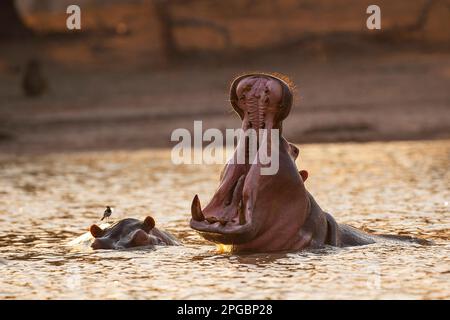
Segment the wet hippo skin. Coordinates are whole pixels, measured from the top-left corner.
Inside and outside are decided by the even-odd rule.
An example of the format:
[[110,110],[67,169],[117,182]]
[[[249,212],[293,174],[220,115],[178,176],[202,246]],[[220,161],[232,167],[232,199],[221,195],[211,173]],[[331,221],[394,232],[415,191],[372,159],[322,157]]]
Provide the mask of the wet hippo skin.
[[89,231],[94,238],[91,244],[92,249],[123,249],[146,246],[157,245],[179,245],[178,240],[167,232],[160,230],[155,227],[155,222],[153,218],[148,216],[142,221],[137,219],[129,218],[123,219],[104,229],[101,228],[95,224],[90,227]]
[[[239,164],[236,160],[239,152],[248,154],[248,144],[242,138],[238,143],[233,157],[225,166],[220,176],[219,186],[209,203],[202,209],[198,195],[194,197],[191,207],[191,215],[190,226],[199,232],[205,239],[220,244],[230,245],[234,252],[247,252],[293,251],[308,248],[316,248],[326,245],[341,247],[371,244],[379,240],[409,240],[423,243],[422,240],[408,237],[388,235],[384,236],[368,234],[350,226],[338,224],[330,214],[322,210],[313,197],[306,189],[304,183],[308,177],[308,172],[304,170],[299,171],[295,162],[299,154],[299,149],[285,140],[282,134],[282,122],[289,115],[293,102],[293,86],[286,77],[269,74],[259,73],[240,76],[233,81],[230,90],[230,99],[232,106],[241,119],[243,130],[279,129],[279,169],[275,175],[261,175],[262,165],[258,160]],[[271,137],[268,133],[257,145],[272,145]]]

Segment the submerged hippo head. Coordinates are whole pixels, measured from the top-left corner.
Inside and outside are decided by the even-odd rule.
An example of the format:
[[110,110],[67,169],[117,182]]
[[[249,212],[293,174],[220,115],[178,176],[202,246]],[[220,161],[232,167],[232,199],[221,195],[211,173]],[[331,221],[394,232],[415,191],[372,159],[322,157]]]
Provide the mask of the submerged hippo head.
[[[269,251],[295,249],[302,246],[303,237],[293,237],[292,234],[298,233],[306,218],[309,207],[308,197],[301,177],[294,162],[298,155],[298,148],[288,143],[281,135],[282,122],[287,116],[292,106],[293,94],[289,82],[270,74],[248,74],[233,81],[230,91],[231,104],[242,120],[242,130],[279,129],[279,169],[274,175],[261,175],[261,161],[249,161],[240,165],[235,157],[240,153],[248,154],[248,143],[244,140],[239,141],[234,155],[222,172],[220,184],[211,201],[202,210],[198,196],[194,197],[191,208],[192,217],[190,225],[205,238],[213,242],[233,245],[235,250]],[[271,134],[261,137],[267,141],[258,141],[258,147],[271,144]],[[307,177],[306,171],[301,175]]]
[[152,234],[152,230],[154,230],[155,222],[153,218],[148,216],[142,221],[137,219],[129,218],[121,220],[104,229],[101,228],[95,224],[90,227],[90,233],[95,238],[91,245],[92,249],[121,249],[142,246],[162,244],[163,240],[156,234]]

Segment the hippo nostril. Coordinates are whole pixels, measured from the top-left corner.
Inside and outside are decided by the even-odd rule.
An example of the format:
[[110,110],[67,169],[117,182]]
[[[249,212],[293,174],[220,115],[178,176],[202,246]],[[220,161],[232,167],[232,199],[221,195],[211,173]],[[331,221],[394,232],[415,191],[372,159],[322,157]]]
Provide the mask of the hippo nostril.
[[130,241],[130,246],[133,247],[142,246],[150,244],[151,240],[148,234],[143,230],[138,230],[133,233],[131,243]]
[[102,249],[106,248],[105,247],[102,242],[98,239],[95,239],[91,245],[91,248],[95,250]]

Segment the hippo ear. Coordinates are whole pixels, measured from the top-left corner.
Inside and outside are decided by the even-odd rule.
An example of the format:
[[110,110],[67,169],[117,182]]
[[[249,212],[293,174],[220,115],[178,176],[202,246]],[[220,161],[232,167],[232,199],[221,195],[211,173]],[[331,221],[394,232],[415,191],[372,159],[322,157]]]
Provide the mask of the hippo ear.
[[290,143],[289,142],[290,151],[291,155],[295,161],[298,158],[299,154],[299,148],[294,145]]
[[299,173],[302,178],[303,182],[305,182],[307,180],[308,176],[308,172],[306,170],[303,170],[299,171]]
[[95,238],[102,237],[104,233],[104,230],[103,230],[98,226],[96,224],[92,224],[94,225],[91,225],[89,230],[90,230],[91,235]]
[[147,216],[144,221],[143,226],[143,230],[147,232],[147,233],[151,231],[155,226],[155,221],[151,216]]

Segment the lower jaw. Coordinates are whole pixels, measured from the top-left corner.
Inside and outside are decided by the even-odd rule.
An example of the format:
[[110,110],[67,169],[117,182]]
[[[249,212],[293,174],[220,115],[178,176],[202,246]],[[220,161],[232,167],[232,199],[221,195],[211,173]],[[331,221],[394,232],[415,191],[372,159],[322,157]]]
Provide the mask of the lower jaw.
[[254,226],[249,222],[245,225],[241,226],[237,225],[232,227],[227,227],[208,225],[204,222],[199,222],[191,219],[190,226],[195,230],[204,238],[209,241],[219,244],[233,245],[234,244],[242,244],[252,240],[256,234]]
[[267,230],[262,234],[258,234],[255,227],[254,229],[250,224],[247,230],[242,230],[241,232],[227,233],[219,233],[218,231],[204,230],[206,228],[200,228],[193,226],[191,220],[191,227],[199,232],[200,235],[207,240],[216,243],[218,246],[218,251],[221,252],[250,253],[265,252],[286,252],[297,251],[309,246],[313,235],[309,232],[291,231],[285,234],[281,234],[275,230]]

